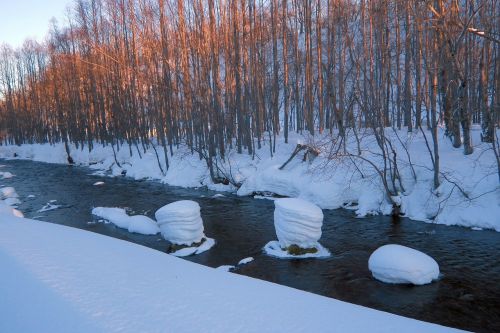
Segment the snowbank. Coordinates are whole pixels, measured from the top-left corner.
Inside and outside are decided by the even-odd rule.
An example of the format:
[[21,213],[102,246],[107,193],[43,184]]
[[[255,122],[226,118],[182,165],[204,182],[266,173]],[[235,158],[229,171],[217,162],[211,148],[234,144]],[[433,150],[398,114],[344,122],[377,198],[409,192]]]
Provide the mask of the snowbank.
[[129,217],[128,231],[134,233],[138,233],[146,235],[153,235],[159,233],[159,228],[156,222],[150,218],[146,216],[142,215],[135,215]]
[[[228,151],[225,161],[218,161],[218,167],[233,177],[234,181],[243,185],[237,191],[238,195],[249,195],[266,192],[307,200],[324,209],[337,209],[350,202],[356,209],[356,214],[361,217],[372,214],[391,214],[392,206],[387,200],[382,182],[374,167],[361,158],[367,158],[380,168],[384,166],[379,149],[368,129],[359,133],[360,158],[356,157],[358,143],[352,138],[348,138],[345,148],[355,156],[348,158],[329,158],[329,135],[318,135],[313,138],[290,132],[288,145],[281,137],[277,140],[275,153],[270,157],[268,142],[262,141],[263,147],[252,156]],[[386,135],[391,141],[396,151],[400,174],[405,189],[393,199],[401,203],[401,212],[411,219],[442,224],[500,230],[500,188],[496,171],[496,163],[490,144],[481,143],[479,136],[481,129],[475,125],[472,130],[472,138],[475,145],[473,154],[464,157],[462,149],[455,149],[444,135],[444,131],[439,130],[441,174],[441,187],[433,189],[433,167],[422,132],[407,133],[406,129],[399,131],[387,128]],[[136,179],[146,178],[159,180],[170,185],[189,187],[207,186],[217,190],[235,190],[234,187],[212,183],[205,161],[185,147],[176,148],[169,161],[170,167],[164,176],[160,170],[156,156],[152,148],[140,156],[134,148],[131,154],[127,146],[123,146],[115,153],[121,167],[117,166],[111,146],[102,147],[96,143],[93,150],[70,148],[74,163],[88,166],[101,174],[116,176],[125,174]],[[17,146],[0,146],[0,157],[28,159],[45,162],[67,164],[67,159],[63,144],[36,144]],[[312,162],[302,162],[300,154],[282,170],[278,168],[289,158],[297,143],[305,142],[315,145],[322,153]],[[160,154],[160,163],[165,166],[164,157]],[[411,155],[411,165],[406,154]]]
[[398,284],[410,284],[421,285],[430,283],[434,280],[438,279],[439,275],[439,267],[436,261],[426,254],[411,248],[394,244],[389,244],[381,247],[374,251],[370,257],[368,264],[374,278],[383,282]]
[[84,332],[244,332],[451,332],[456,330],[395,315],[347,303],[275,284],[217,270],[173,257],[139,245],[81,230],[44,222],[9,217],[1,215],[0,232],[0,294],[0,332],[49,332],[53,333]]
[[155,216],[163,236],[167,240],[174,244],[183,245],[191,245],[194,243],[198,243],[205,237],[203,223],[200,213],[200,207],[197,202],[189,200],[181,200],[165,205],[156,211]]
[[159,230],[157,223],[149,217],[142,215],[128,216],[125,209],[112,207],[96,207],[92,209],[92,214],[110,222],[114,224],[120,228],[126,229],[130,232],[143,234],[146,235],[150,235],[157,234]]

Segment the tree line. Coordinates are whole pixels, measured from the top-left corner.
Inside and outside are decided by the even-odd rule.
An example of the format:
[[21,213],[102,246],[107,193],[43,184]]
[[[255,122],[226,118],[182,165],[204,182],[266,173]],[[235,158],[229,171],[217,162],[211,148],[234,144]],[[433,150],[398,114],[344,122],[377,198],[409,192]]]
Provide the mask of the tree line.
[[387,127],[431,133],[429,146],[435,168],[439,170],[437,128],[443,126],[454,147],[463,147],[464,154],[472,154],[471,124],[481,124],[482,140],[491,143],[500,166],[495,130],[500,120],[500,0],[434,0],[418,1],[382,0],[76,0],[68,11],[64,26],[52,20],[49,33],[44,43],[28,40],[17,50],[3,44],[0,51],[0,136],[4,143],[64,142],[91,149],[94,144],[112,145],[114,149],[124,145],[139,152],[149,147],[163,149],[166,170],[175,146],[182,143],[206,160],[212,173],[214,158],[224,158],[228,150],[253,154],[267,141],[272,156],[278,137],[288,141],[289,132],[330,133],[345,143],[347,134],[362,128],[372,129],[382,147],[386,146],[383,136],[377,137]]

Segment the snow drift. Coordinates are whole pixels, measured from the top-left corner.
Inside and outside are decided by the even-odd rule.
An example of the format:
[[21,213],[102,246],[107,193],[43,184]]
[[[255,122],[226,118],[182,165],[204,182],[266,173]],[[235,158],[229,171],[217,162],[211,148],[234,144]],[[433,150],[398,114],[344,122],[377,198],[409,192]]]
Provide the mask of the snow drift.
[[0,276],[0,332],[49,332],[53,333],[108,332],[235,332],[343,332],[453,332],[457,330],[359,306],[287,287],[198,265],[139,245],[89,232],[50,223],[0,216],[0,265],[2,269]]

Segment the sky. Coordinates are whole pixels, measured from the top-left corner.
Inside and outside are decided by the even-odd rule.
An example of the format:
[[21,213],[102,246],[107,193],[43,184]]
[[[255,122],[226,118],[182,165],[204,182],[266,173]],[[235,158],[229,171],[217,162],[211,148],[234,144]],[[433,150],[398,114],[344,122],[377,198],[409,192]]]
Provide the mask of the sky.
[[0,0],[0,44],[7,43],[14,47],[21,47],[26,38],[33,38],[41,42],[49,30],[49,23],[52,17],[55,17],[59,23],[63,23],[67,6],[72,3],[72,0]]

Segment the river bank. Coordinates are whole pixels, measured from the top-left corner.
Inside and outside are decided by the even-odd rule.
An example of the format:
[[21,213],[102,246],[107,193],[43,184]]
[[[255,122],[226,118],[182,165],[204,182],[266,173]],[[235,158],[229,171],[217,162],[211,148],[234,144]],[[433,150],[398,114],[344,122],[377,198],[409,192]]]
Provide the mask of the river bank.
[[[331,138],[327,136],[313,138],[294,133],[287,144],[278,139],[275,151],[271,157],[269,146],[264,141],[262,148],[253,156],[230,151],[224,160],[217,161],[220,174],[241,185],[238,189],[234,185],[213,184],[205,161],[185,147],[176,147],[169,159],[169,169],[165,171],[164,157],[150,148],[143,152],[141,147],[121,146],[114,157],[112,146],[97,145],[90,151],[85,147],[70,146],[70,154],[75,164],[91,167],[98,175],[117,176],[126,175],[135,179],[153,179],[169,185],[193,188],[204,186],[214,190],[235,192],[239,195],[249,195],[267,193],[300,198],[310,201],[325,209],[334,209],[344,207],[354,210],[359,217],[376,214],[392,214],[392,205],[387,199],[382,181],[374,165],[381,167],[383,162],[373,138],[368,133],[360,139],[361,156],[372,161],[373,165],[361,159],[332,157],[329,151]],[[500,191],[493,152],[489,144],[480,143],[475,146],[475,152],[465,157],[461,149],[454,149],[448,140],[441,140],[440,154],[441,164],[441,186],[433,191],[433,180],[432,163],[422,133],[408,135],[404,130],[389,132],[397,154],[400,178],[405,190],[391,199],[400,204],[401,215],[414,220],[440,224],[489,229],[500,231]],[[68,164],[65,146],[61,143],[56,145],[38,144],[15,146],[0,146],[0,157],[23,159],[53,163]],[[301,153],[283,169],[278,169],[290,157],[297,144],[304,143],[317,147],[320,155],[312,161],[303,162]],[[479,142],[480,128],[474,128],[473,133],[474,142]],[[349,142],[347,150],[355,150],[356,142]]]

